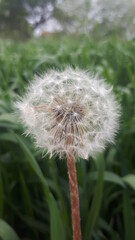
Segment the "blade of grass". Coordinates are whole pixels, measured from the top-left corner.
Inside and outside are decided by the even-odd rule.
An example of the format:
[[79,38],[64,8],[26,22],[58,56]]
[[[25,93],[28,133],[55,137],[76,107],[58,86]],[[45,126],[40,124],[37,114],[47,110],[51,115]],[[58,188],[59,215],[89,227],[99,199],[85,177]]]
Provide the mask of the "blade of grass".
[[[27,215],[32,219],[34,219],[35,218],[32,206],[32,204],[29,193],[27,186],[25,182],[24,176],[23,175],[21,171],[19,169],[19,175],[20,179],[21,187],[22,190],[21,190],[23,205],[26,216]],[[35,238],[33,239],[38,239],[38,233],[34,227],[33,231],[33,235]]]
[[42,222],[38,220],[34,219],[33,219],[30,217],[26,216],[20,212],[18,208],[10,201],[7,199],[5,199],[5,200],[10,207],[14,212],[24,223],[25,225],[26,223],[29,227],[34,228],[41,233],[47,233],[45,232],[49,231],[46,225]]
[[20,147],[22,150],[26,158],[26,159],[34,171],[38,176],[41,181],[43,186],[43,190],[45,195],[45,198],[48,204],[50,213],[50,227],[51,231],[50,232],[51,236],[51,240],[57,240],[61,239],[64,240],[65,238],[64,233],[64,229],[61,217],[59,212],[58,209],[56,201],[53,196],[49,189],[48,185],[43,174],[36,161],[34,157],[28,148],[22,140],[17,134],[16,137],[16,138]]
[[4,195],[3,190],[3,184],[2,179],[1,166],[0,167],[0,217],[2,217],[3,213],[3,208],[4,204],[3,195]]
[[57,179],[58,174],[56,164],[55,159],[52,159],[51,164],[50,162],[51,166],[51,172],[53,180],[53,185],[57,194],[57,196],[58,196],[61,203],[62,211],[64,216],[62,216],[66,219],[65,220],[67,226],[69,224],[68,219],[69,221],[68,216],[68,214],[66,208],[65,209],[64,199],[61,193],[59,184],[58,183],[58,177]]
[[15,232],[10,226],[11,225],[9,225],[4,221],[1,219],[0,220],[0,236],[2,239],[3,240],[19,240],[19,238]]
[[124,224],[125,236],[125,240],[134,240],[135,238],[135,224],[134,209],[129,195],[128,191],[125,190],[123,194],[123,214]]
[[15,137],[12,133],[2,133],[4,134],[0,134],[0,141],[10,141],[14,143],[17,143],[17,141]]
[[2,114],[0,117],[0,122],[5,121],[3,122],[7,122],[16,123],[17,125],[17,120],[16,116],[10,113],[4,113],[6,114]]
[[101,156],[94,160],[98,171],[98,179],[96,185],[94,194],[93,199],[90,210],[89,210],[86,222],[85,232],[85,236],[84,239],[89,240],[93,229],[95,226],[98,218],[101,205],[102,199],[103,188],[104,178],[104,161],[103,156]]
[[[104,173],[104,181],[109,182],[111,182],[120,186],[124,188],[125,186],[125,182],[124,184],[123,178],[122,178],[118,175],[112,172],[106,171]],[[92,179],[96,180],[98,177],[98,173],[96,172],[91,172],[88,177],[88,181],[90,177],[90,179]]]
[[134,191],[135,189],[135,175],[133,174],[129,174],[123,177],[124,182],[128,184]]
[[56,203],[56,202],[53,197],[54,196],[50,194],[50,204],[49,202],[50,210],[50,214],[51,224],[50,228],[51,232],[51,240],[58,240],[62,239],[63,240],[65,239],[65,235],[63,226],[63,222],[61,221],[62,219],[60,216]]
[[47,183],[39,166],[38,165],[38,164],[34,156],[26,145],[21,138],[21,137],[15,134],[17,140],[19,145],[23,152],[28,163],[31,167],[33,170],[37,175],[41,181],[43,185],[45,194],[46,196],[47,199],[50,193],[50,191]]

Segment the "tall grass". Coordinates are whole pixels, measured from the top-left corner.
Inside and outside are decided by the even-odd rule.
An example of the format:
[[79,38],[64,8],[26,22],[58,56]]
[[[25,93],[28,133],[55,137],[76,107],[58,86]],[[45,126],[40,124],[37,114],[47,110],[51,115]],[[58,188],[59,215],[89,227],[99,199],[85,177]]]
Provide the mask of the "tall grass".
[[135,60],[135,41],[125,42],[121,40],[111,39],[96,42],[84,37],[50,37],[45,39],[37,39],[22,43],[8,42],[0,41],[0,219],[0,237],[4,240],[18,239],[16,232],[20,239],[40,240],[44,239],[59,240],[72,240],[72,234],[68,180],[65,158],[62,161],[57,158],[50,160],[48,156],[43,156],[40,150],[35,150],[32,139],[23,135],[24,128],[18,123],[17,118],[13,113],[13,102],[25,91],[25,87],[32,78],[35,73],[39,74],[50,68],[62,69],[66,64],[89,70],[99,74],[112,84],[122,107],[121,128],[116,140],[116,144],[112,146],[108,146],[103,155],[94,160],[85,161],[81,159],[77,163],[77,172],[79,185],[81,220],[82,234],[84,240],[123,240],[135,240],[135,234],[135,164],[134,160],[135,156]]

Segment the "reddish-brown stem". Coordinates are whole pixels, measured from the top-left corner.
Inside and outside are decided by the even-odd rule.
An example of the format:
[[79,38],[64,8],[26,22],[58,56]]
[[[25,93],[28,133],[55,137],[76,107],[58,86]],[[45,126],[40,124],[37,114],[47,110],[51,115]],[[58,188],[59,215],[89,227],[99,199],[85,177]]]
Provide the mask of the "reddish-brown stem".
[[80,219],[79,202],[78,186],[77,182],[76,169],[74,157],[72,153],[68,153],[67,156],[68,175],[69,176],[70,194],[71,201],[72,217],[73,236],[73,240],[81,240],[81,234]]

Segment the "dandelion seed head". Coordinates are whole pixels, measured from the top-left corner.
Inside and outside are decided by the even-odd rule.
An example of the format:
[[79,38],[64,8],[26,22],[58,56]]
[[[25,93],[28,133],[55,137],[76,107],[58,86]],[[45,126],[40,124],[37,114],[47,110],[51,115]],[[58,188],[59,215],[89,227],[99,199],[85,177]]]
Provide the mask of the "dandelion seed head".
[[52,70],[40,76],[36,76],[35,78],[29,86],[26,95],[15,105],[19,111],[20,117],[27,128],[27,132],[33,136],[37,146],[42,148],[52,155],[53,154],[59,154],[61,158],[67,152],[71,151],[78,156],[86,159],[90,156],[94,156],[97,152],[102,152],[108,142],[113,143],[114,139],[119,127],[120,108],[112,91],[112,87],[103,80],[99,79],[88,72],[78,69],[68,68],[62,71],[58,71]]

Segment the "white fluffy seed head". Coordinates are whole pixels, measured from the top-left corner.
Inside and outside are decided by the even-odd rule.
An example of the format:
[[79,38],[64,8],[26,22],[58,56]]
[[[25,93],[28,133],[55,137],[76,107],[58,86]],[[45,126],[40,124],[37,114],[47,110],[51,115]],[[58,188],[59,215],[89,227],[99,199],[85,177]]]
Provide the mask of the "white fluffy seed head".
[[103,150],[108,142],[113,142],[119,127],[120,108],[112,92],[112,88],[102,80],[99,79],[88,72],[78,69],[67,68],[63,71],[58,71],[52,70],[40,76],[36,76],[34,80],[30,85],[25,96],[20,101],[16,103],[16,106],[19,111],[20,117],[27,129],[27,133],[32,135],[34,138],[37,146],[42,148],[52,155],[56,153],[60,155],[60,157],[67,152],[71,151],[78,156],[86,159],[90,156],[95,156],[95,154]]

